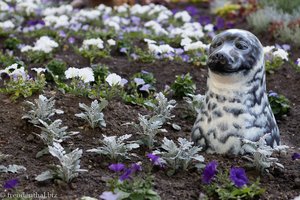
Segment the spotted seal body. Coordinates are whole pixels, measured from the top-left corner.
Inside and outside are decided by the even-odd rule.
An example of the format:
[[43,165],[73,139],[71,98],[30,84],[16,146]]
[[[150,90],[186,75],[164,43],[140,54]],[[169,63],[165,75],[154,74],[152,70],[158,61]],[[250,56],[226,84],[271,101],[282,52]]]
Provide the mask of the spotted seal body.
[[207,81],[208,91],[206,92],[204,105],[195,122],[192,132],[192,140],[197,144],[203,147],[209,152],[214,153],[231,153],[236,154],[240,153],[241,147],[241,139],[245,138],[253,141],[257,141],[265,134],[271,133],[266,139],[267,144],[271,146],[279,145],[280,141],[278,128],[267,97],[266,90],[264,60],[263,48],[258,39],[251,33],[247,31],[236,29],[231,29],[221,33],[214,38],[209,49],[209,57],[207,62],[208,68],[208,79]]

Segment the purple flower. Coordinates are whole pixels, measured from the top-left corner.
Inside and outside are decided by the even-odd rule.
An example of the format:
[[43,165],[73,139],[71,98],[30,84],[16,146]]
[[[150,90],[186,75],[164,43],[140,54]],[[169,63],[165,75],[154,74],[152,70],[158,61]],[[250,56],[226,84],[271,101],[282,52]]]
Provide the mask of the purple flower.
[[216,161],[211,161],[213,162],[208,163],[205,168],[203,172],[202,178],[202,182],[206,184],[210,184],[217,172],[217,167],[218,165]]
[[146,84],[145,83],[144,79],[140,78],[134,78],[134,82],[135,82],[137,86],[142,85]]
[[174,51],[175,49],[175,54],[178,55],[180,55],[184,53],[184,50],[181,48],[175,48]]
[[195,6],[188,6],[188,8],[187,6],[185,10],[192,16],[198,15],[199,11]]
[[141,73],[144,74],[150,74],[148,71],[142,70],[141,69]]
[[17,179],[12,179],[7,181],[6,181],[3,187],[5,188],[3,189],[13,189],[19,184],[19,180]]
[[220,30],[225,28],[225,20],[223,18],[219,17],[217,17],[216,22],[215,28],[216,30]]
[[144,85],[140,88],[139,89],[140,91],[144,91],[149,93],[149,90],[151,86],[150,84],[146,84]]
[[180,56],[182,57],[181,58],[183,62],[189,62],[190,57],[188,55],[184,54]]
[[131,168],[133,171],[134,172],[142,171],[142,168],[141,163],[135,163],[131,165]]
[[131,179],[131,175],[133,172],[133,170],[131,169],[126,169],[126,171],[118,178],[122,181],[126,180]]
[[158,156],[154,154],[150,153],[148,154],[147,155],[148,159],[149,158],[153,165],[156,165],[162,167],[164,166],[164,163],[162,159]]
[[211,20],[209,16],[200,16],[199,19],[199,23],[202,25],[206,25],[211,23]]
[[123,46],[120,50],[121,53],[125,53],[125,55],[128,51],[128,48],[124,47]]
[[229,176],[231,181],[233,182],[235,186],[240,188],[241,187],[247,184],[248,183],[248,179],[246,175],[245,170],[242,168],[238,168],[232,167],[234,168],[231,168],[230,172],[230,176]]
[[132,23],[136,25],[140,24],[141,19],[140,18],[135,16],[131,16],[130,18],[131,18]]
[[71,45],[72,44],[75,42],[75,38],[74,37],[70,37],[69,39],[68,37],[68,41]]
[[271,97],[278,97],[278,93],[274,92],[275,91],[270,90],[268,96]]
[[123,86],[128,83],[128,80],[124,78],[122,78],[121,81],[121,86]]
[[300,154],[298,153],[293,153],[292,158],[292,160],[295,160],[300,159]]
[[106,191],[102,193],[99,197],[104,200],[116,200],[120,197],[119,196],[118,194],[114,194],[114,193],[110,191]]
[[116,163],[118,164],[111,164],[109,167],[109,169],[115,172],[119,172],[124,170],[125,166],[125,165],[121,163]]
[[66,36],[66,33],[62,30],[59,31],[59,36],[63,38],[67,37]]

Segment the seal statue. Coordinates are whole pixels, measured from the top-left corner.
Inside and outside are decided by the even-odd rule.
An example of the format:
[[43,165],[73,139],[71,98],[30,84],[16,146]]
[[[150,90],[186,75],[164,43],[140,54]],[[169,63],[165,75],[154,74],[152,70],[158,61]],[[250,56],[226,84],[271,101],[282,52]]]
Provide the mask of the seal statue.
[[266,84],[263,47],[257,37],[248,31],[236,29],[230,29],[215,36],[209,48],[209,55],[207,63],[208,69],[208,76],[207,83],[208,89],[205,95],[204,105],[198,115],[192,130],[192,141],[196,144],[202,146],[207,152],[224,154],[225,153],[237,154],[241,153],[242,139],[247,139],[253,141],[258,141],[263,135],[270,134],[266,138],[266,143],[273,147],[280,144],[280,137],[279,130],[270,106],[266,92]]

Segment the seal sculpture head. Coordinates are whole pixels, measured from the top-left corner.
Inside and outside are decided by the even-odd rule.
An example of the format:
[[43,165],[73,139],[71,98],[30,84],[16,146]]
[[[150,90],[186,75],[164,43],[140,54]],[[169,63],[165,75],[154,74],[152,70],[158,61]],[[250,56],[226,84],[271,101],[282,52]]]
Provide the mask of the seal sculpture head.
[[230,29],[215,36],[209,48],[209,55],[207,63],[208,69],[208,78],[207,83],[208,89],[205,95],[205,100],[204,105],[197,118],[192,131],[192,139],[196,144],[200,145],[209,152],[216,153],[231,153],[236,154],[241,153],[241,149],[242,139],[247,139],[253,141],[257,141],[263,136],[267,134],[266,141],[269,146],[279,145],[280,141],[279,136],[279,130],[270,106],[266,92],[265,73],[263,48],[258,38],[248,31],[236,29]]

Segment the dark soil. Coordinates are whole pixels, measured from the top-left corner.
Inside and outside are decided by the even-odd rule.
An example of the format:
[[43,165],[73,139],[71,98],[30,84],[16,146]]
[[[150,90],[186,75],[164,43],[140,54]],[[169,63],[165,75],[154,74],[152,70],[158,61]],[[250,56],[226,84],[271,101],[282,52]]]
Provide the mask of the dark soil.
[[[62,109],[65,113],[62,118],[63,124],[73,131],[80,131],[79,135],[68,140],[64,146],[71,150],[78,148],[83,149],[84,153],[81,162],[82,169],[88,169],[88,172],[80,174],[70,185],[66,185],[51,181],[40,183],[34,180],[37,175],[46,170],[48,165],[58,161],[47,154],[39,159],[35,158],[36,153],[45,147],[43,143],[32,134],[40,130],[20,118],[24,113],[23,100],[12,103],[6,95],[0,94],[0,151],[5,154],[13,155],[0,164],[18,164],[26,167],[27,171],[20,174],[0,174],[0,185],[6,180],[18,177],[20,181],[18,189],[26,194],[52,194],[57,196],[48,199],[75,200],[85,195],[97,197],[104,191],[109,190],[105,181],[113,175],[107,168],[111,161],[101,156],[86,152],[86,150],[99,146],[98,140],[102,138],[102,134],[111,135],[135,134],[135,130],[131,127],[122,124],[129,122],[137,121],[138,113],[145,114],[151,113],[147,109],[137,106],[125,104],[121,101],[111,101],[104,111],[107,127],[93,130],[86,127],[84,122],[73,115],[80,112],[78,104],[83,103],[89,104],[93,100],[61,93],[56,90],[45,90],[45,96],[55,96],[56,102],[56,108]],[[263,188],[267,189],[261,199],[291,199],[300,194],[300,162],[291,160],[292,153],[299,151],[300,136],[298,136],[300,128],[300,74],[291,64],[287,63],[273,74],[267,76],[267,89],[275,91],[286,96],[291,102],[291,110],[289,115],[277,120],[281,133],[281,143],[290,147],[285,155],[278,155],[279,161],[285,166],[285,170],[271,169],[269,174],[262,175],[258,172],[250,169],[246,170],[250,180],[254,181],[259,177]],[[149,64],[130,62],[124,57],[118,56],[107,59],[97,59],[96,62],[108,65],[112,71],[126,78],[130,77],[135,73],[144,70],[152,72],[157,80],[156,88],[160,91],[164,89],[165,85],[169,85],[175,80],[175,76],[189,72],[197,84],[197,93],[205,93],[207,71],[205,67],[198,67],[183,63],[160,61]],[[195,170],[180,172],[172,176],[166,176],[166,170],[157,170],[154,172],[155,178],[155,189],[160,195],[163,200],[183,199],[187,200],[198,199],[200,193],[205,193],[201,180],[201,173]],[[165,137],[175,140],[179,137],[189,138],[194,119],[183,119],[184,103],[179,100],[174,112],[176,116],[173,121],[182,127],[181,131],[174,131],[171,127],[165,126],[168,132],[158,136],[158,141]],[[227,169],[232,166],[246,167],[246,162],[240,157],[204,154],[207,162],[214,160],[218,161],[223,169]],[[84,67],[88,65],[87,60],[74,54],[70,51],[62,51],[55,56],[65,61],[69,66]],[[144,157],[149,151],[143,149],[136,152],[140,157],[126,163],[130,164],[141,159],[146,166],[149,161]],[[273,45],[276,41],[260,37],[264,45],[268,44]],[[295,59],[299,49],[294,49],[293,59]],[[25,100],[33,100],[39,96],[35,95]]]

